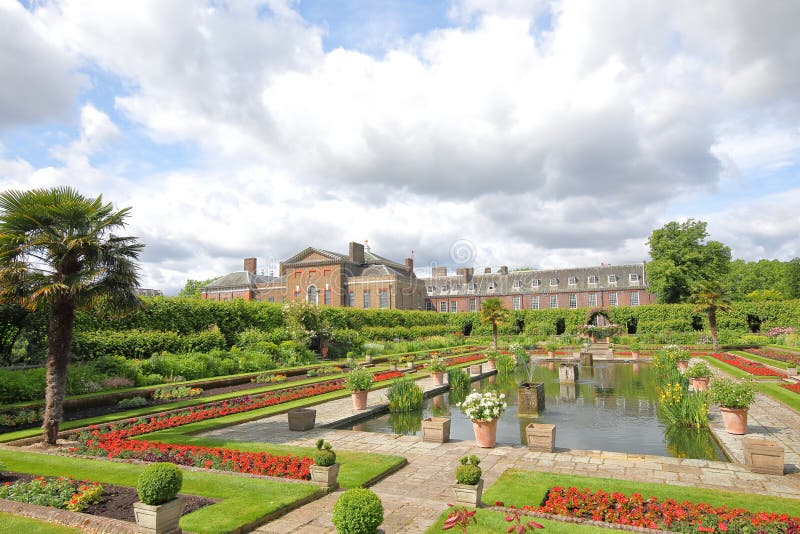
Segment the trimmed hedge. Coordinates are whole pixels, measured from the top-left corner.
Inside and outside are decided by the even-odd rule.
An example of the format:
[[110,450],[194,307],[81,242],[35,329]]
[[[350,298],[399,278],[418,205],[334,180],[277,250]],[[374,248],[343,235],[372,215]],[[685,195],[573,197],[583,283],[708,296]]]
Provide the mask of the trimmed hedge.
[[183,335],[176,332],[164,331],[122,330],[104,330],[89,332],[76,332],[73,341],[72,349],[73,359],[80,361],[97,359],[109,355],[120,355],[130,359],[143,359],[162,352],[178,353],[201,352],[208,352],[214,350],[226,348],[226,338],[216,329],[207,330]]

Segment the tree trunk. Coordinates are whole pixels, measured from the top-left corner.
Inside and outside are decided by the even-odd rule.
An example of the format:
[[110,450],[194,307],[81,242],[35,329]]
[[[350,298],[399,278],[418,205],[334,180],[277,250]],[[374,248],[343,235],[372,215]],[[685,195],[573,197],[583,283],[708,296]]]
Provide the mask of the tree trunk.
[[492,323],[493,329],[493,348],[496,350],[498,346],[498,328],[496,323]]
[[72,299],[68,297],[58,297],[52,301],[51,306],[48,334],[48,352],[46,370],[45,409],[43,419],[43,435],[45,444],[52,445],[56,444],[59,431],[59,426],[63,416],[63,404],[65,396],[68,360],[71,349],[75,311],[75,305]]
[[713,346],[713,353],[718,355],[719,351],[719,347],[717,326],[715,309],[711,308],[708,312],[709,326],[710,328]]

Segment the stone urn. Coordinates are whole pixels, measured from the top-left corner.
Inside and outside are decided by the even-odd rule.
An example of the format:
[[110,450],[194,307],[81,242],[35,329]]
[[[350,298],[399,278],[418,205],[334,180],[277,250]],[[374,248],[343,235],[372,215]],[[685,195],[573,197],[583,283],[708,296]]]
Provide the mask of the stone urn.
[[337,479],[340,465],[338,462],[328,466],[320,466],[312,463],[309,467],[312,481],[319,486],[331,490],[335,490],[338,486]]
[[478,483],[473,485],[456,483],[451,486],[455,496],[456,503],[478,508],[480,506],[484,479],[480,479]]
[[444,383],[444,372],[432,372],[431,375],[434,385],[439,386],[443,385]]
[[423,441],[426,442],[445,443],[449,441],[451,423],[451,419],[448,417],[431,417],[422,420],[423,437]]
[[483,448],[493,448],[496,444],[497,423],[499,419],[494,419],[490,421],[482,421],[472,420],[473,429],[475,434],[476,446]]
[[182,531],[179,526],[179,521],[184,509],[184,501],[182,497],[178,497],[160,505],[148,505],[142,502],[133,502],[134,513],[138,529],[138,532],[148,534],[180,534]]
[[353,405],[354,410],[365,410],[367,406],[367,399],[368,391],[363,390],[361,391],[355,391],[351,393]]
[[728,408],[719,406],[726,432],[736,435],[742,435],[746,434],[747,426],[747,420],[748,408],[737,409],[733,408]]
[[698,378],[690,378],[690,382],[692,387],[694,391],[707,391],[710,379],[711,378],[705,377],[700,377]]
[[287,413],[288,417],[288,423],[290,431],[306,431],[314,428],[315,422],[316,410],[300,408],[291,410]]

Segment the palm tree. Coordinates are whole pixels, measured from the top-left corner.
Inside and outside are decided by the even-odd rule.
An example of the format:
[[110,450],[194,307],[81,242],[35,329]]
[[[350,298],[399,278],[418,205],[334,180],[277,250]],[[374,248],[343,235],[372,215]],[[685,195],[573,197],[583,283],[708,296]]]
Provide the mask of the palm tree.
[[482,323],[489,323],[492,325],[493,337],[493,345],[494,349],[497,349],[498,341],[498,326],[504,323],[508,320],[509,314],[508,310],[504,308],[502,302],[497,298],[491,298],[482,302],[481,309],[481,315],[480,319]]
[[719,353],[719,347],[716,315],[717,311],[730,312],[732,307],[729,288],[720,282],[713,280],[704,280],[697,284],[690,296],[689,301],[695,305],[695,311],[699,313],[703,313],[707,314],[713,343],[713,349],[714,353]]
[[124,226],[130,208],[115,211],[111,203],[103,204],[101,195],[94,199],[83,196],[71,187],[19,191],[11,190],[0,193],[0,303],[19,303],[29,310],[49,309],[48,344],[43,432],[45,444],[55,444],[63,413],[68,361],[71,349],[76,308],[105,299],[112,308],[120,311],[137,307],[140,302],[134,291],[138,283],[138,256],[143,247],[134,237],[119,237],[112,232]]

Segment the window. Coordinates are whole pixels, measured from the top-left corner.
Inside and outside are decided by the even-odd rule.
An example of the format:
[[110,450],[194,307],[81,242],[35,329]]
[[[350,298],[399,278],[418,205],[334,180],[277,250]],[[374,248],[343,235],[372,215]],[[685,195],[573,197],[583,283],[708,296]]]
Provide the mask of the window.
[[549,283],[550,286],[557,286],[558,284],[558,279],[554,277],[552,278],[550,278]]
[[577,281],[578,281],[577,277],[573,276],[571,276],[570,278],[569,276],[568,283],[570,285],[577,285]]
[[489,290],[495,290],[496,286],[495,282],[491,282],[488,287]]
[[471,283],[469,284],[468,285],[468,291],[473,292],[476,290],[476,285],[475,283]]
[[631,292],[630,295],[630,305],[633,306],[638,306],[640,302],[639,301],[639,292]]
[[617,293],[615,292],[610,292],[609,295],[609,305],[612,306],[616,307],[618,304]]
[[435,292],[435,287],[433,286],[427,286],[426,289],[429,294]]
[[538,296],[535,296],[531,297],[531,309],[539,309],[539,298]]
[[588,278],[588,284],[591,285],[596,285],[598,282],[598,276],[596,275],[590,275]]
[[447,302],[445,301],[441,301],[440,304],[440,312],[444,312],[443,313],[447,312]]
[[629,274],[629,283],[632,285],[638,285],[640,281],[640,275],[636,273],[633,273]]
[[442,292],[447,292],[451,289],[450,288],[449,284],[447,284],[442,287]]
[[324,304],[330,306],[332,303],[332,291],[329,289],[325,289],[324,292]]
[[275,302],[275,298],[273,297],[268,297],[267,302],[273,303]]
[[318,303],[318,292],[316,286],[313,285],[308,287],[307,294],[307,301],[311,304],[317,305]]
[[596,293],[592,293],[588,295],[588,306],[591,307],[596,307],[597,305],[597,295]]
[[550,298],[550,308],[558,308],[558,300],[556,295],[551,295]]
[[426,311],[433,311],[434,309],[433,303],[431,301],[427,300],[426,301]]
[[469,302],[469,311],[471,312],[475,312],[477,308],[477,303],[476,299],[470,299]]
[[346,306],[350,307],[354,307],[355,304],[354,293],[351,289],[347,294],[347,299]]
[[569,297],[569,308],[572,309],[576,309],[577,307],[577,295],[575,294],[570,294]]
[[608,276],[608,283],[611,284],[616,284],[618,279],[616,274],[611,274],[609,275]]
[[539,279],[534,279],[532,282],[532,287],[539,287],[541,284],[541,280]]
[[331,276],[332,274],[332,269],[323,269],[323,276]]
[[363,308],[368,309],[366,308],[370,308],[370,301],[371,299],[370,290],[364,290],[363,293]]
[[455,293],[459,291],[461,286],[459,285],[461,284],[455,284],[451,286],[450,290]]
[[514,296],[512,299],[512,306],[513,310],[520,310],[521,308],[521,302],[522,298],[519,296]]
[[457,312],[457,301],[450,301],[450,312],[453,313]]
[[381,309],[385,309],[389,307],[389,297],[388,290],[384,289],[380,289],[382,290],[379,290],[379,306]]
[[521,280],[515,280],[513,284],[513,288],[516,289],[520,289],[522,285],[522,284]]

